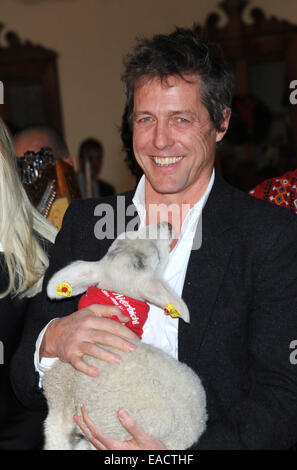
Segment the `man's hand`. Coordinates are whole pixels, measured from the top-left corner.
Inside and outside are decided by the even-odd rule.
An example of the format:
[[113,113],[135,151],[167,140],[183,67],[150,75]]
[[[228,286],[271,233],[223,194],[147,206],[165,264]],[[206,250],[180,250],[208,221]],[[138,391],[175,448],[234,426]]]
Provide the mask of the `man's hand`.
[[98,376],[99,372],[96,368],[86,363],[83,359],[83,355],[86,354],[111,363],[120,362],[122,357],[101,347],[100,344],[113,347],[123,351],[132,351],[136,346],[120,336],[130,339],[139,340],[136,334],[122,324],[107,317],[115,315],[119,318],[120,322],[125,323],[130,320],[117,307],[95,304],[78,311],[68,316],[53,320],[46,329],[40,348],[40,359],[43,357],[58,357],[63,362],[69,363],[78,370],[90,376]]
[[122,409],[118,410],[118,418],[123,427],[130,433],[132,438],[126,441],[121,441],[113,439],[101,433],[90,419],[83,405],[81,409],[83,420],[77,415],[73,415],[75,421],[82,431],[87,439],[91,442],[96,449],[101,450],[165,450],[166,448],[163,443],[148,435],[138,423],[130,416],[126,410]]

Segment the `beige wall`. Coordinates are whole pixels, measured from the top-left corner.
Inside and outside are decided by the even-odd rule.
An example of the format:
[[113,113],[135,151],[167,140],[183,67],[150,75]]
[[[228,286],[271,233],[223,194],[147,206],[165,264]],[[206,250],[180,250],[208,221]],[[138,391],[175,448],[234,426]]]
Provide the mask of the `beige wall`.
[[[6,30],[10,29],[18,33],[22,40],[30,39],[34,43],[39,43],[58,52],[59,56],[59,72],[64,123],[66,138],[73,154],[76,155],[80,141],[89,136],[100,138],[105,146],[106,159],[102,175],[115,185],[118,191],[129,189],[134,185],[134,180],[124,162],[124,157],[121,151],[121,142],[118,131],[124,102],[123,89],[119,78],[123,70],[122,63],[123,56],[130,50],[136,36],[149,36],[155,33],[171,31],[174,25],[191,26],[194,21],[203,23],[208,13],[216,8],[219,0],[38,0],[0,0],[0,21],[6,24]],[[261,6],[268,14],[297,23],[297,0],[256,0],[251,2],[251,6]]]

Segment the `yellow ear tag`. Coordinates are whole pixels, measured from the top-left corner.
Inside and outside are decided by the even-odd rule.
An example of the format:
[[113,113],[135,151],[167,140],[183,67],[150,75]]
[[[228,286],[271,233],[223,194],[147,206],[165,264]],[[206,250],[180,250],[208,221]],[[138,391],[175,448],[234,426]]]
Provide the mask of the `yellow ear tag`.
[[175,306],[171,304],[167,304],[165,308],[164,309],[165,313],[170,315],[173,318],[178,318],[180,316],[180,312],[178,310]]
[[63,282],[57,286],[56,293],[58,295],[66,297],[71,297],[72,295],[72,288],[69,283],[65,282]]

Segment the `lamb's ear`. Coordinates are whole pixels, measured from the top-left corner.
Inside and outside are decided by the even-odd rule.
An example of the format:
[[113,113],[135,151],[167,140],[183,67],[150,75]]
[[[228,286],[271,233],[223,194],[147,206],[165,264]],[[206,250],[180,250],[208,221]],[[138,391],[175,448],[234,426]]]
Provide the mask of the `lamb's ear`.
[[165,283],[160,280],[151,279],[142,285],[138,290],[139,296],[145,300],[164,309],[169,303],[177,309],[180,315],[179,315],[185,322],[190,323],[190,318],[189,311],[184,301],[171,290]]
[[47,292],[50,299],[61,299],[65,297],[75,296],[86,291],[89,286],[98,284],[100,276],[100,262],[95,262],[75,261],[59,271],[52,276],[48,283]]

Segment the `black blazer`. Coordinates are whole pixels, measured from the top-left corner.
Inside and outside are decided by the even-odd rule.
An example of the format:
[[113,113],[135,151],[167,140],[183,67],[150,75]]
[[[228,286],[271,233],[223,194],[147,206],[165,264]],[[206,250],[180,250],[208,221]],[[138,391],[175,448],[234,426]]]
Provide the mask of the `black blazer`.
[[[29,410],[19,401],[14,393],[10,380],[10,369],[11,359],[17,348],[22,335],[23,327],[29,306],[30,299],[26,298],[22,299],[8,295],[0,300],[0,337],[1,345],[0,368],[0,450],[25,450],[38,449],[42,444],[42,421],[45,416],[44,412]],[[8,284],[8,274],[5,265],[4,253],[0,253],[0,293],[4,292]]]
[[[179,359],[189,365],[199,374],[207,393],[208,421],[207,429],[194,449],[289,449],[297,440],[297,369],[290,361],[290,344],[297,336],[297,219],[293,213],[256,199],[230,186],[217,176],[203,212],[202,221],[202,247],[191,253],[182,296],[190,308],[191,322],[189,326],[180,321],[179,329]],[[105,253],[112,241],[108,239],[98,240],[93,233],[98,221],[104,229],[104,223],[114,218],[105,206],[97,206],[101,203],[110,204],[113,208],[131,205],[132,192],[119,199],[115,197],[96,200],[75,201],[67,211],[45,280],[45,284],[53,273],[71,261],[76,259],[97,260]],[[50,302],[44,293],[35,300],[22,342],[13,362],[13,381],[16,393],[25,404],[33,408],[45,406],[41,393],[37,388],[38,377],[33,368],[33,357],[37,335],[50,319],[71,313],[77,309],[77,299]],[[127,212],[126,222],[135,226],[136,222],[133,206]],[[122,224],[115,213],[115,229]]]
[[98,179],[97,181],[98,191],[100,196],[103,197],[110,196],[115,194],[115,190],[113,186],[104,180]]

